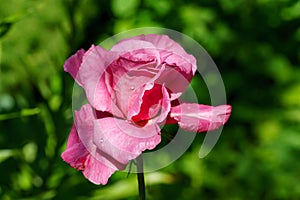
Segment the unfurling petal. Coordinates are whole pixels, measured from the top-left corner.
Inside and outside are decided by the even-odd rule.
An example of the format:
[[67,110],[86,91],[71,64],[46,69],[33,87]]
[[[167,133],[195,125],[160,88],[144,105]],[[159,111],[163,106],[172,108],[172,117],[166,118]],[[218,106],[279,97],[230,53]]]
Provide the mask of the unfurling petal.
[[217,129],[226,123],[231,113],[231,106],[229,105],[211,106],[198,104],[188,103],[184,103],[177,106],[171,108],[170,117],[176,120],[181,128],[188,131],[199,132],[211,131]]

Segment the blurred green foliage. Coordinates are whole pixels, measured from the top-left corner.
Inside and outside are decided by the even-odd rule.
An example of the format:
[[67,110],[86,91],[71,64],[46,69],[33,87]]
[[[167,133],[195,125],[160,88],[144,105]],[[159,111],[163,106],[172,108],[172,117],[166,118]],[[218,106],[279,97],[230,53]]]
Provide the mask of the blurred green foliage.
[[[233,107],[233,112],[229,122],[225,126],[221,138],[211,153],[206,158],[199,160],[197,154],[204,135],[198,135],[187,153],[173,164],[158,172],[146,174],[148,199],[300,199],[300,67],[300,1],[290,0],[213,0],[190,1],[176,0],[125,0],[100,1],[94,0],[13,0],[0,2],[0,174],[0,200],[20,199],[137,199],[137,187],[134,173],[127,178],[125,173],[119,172],[112,176],[107,186],[96,186],[85,180],[81,173],[73,169],[61,160],[60,153],[64,150],[67,136],[72,124],[71,96],[73,84],[72,78],[63,71],[63,64],[66,58],[81,48],[87,49],[92,43],[97,44],[108,37],[122,31],[138,27],[151,26],[165,27],[185,33],[199,42],[211,55],[219,68],[226,86],[228,101]],[[209,103],[204,100],[209,98],[203,95],[203,103]]]

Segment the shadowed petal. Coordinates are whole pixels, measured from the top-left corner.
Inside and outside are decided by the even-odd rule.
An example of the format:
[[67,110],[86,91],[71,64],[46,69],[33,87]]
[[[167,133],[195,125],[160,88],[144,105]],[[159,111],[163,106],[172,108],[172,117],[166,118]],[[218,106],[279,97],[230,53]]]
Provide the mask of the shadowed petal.
[[184,103],[177,106],[171,108],[170,117],[176,120],[181,128],[188,131],[200,132],[211,131],[216,129],[225,124],[229,118],[231,111],[231,106],[229,105],[211,106],[198,104],[188,103]]

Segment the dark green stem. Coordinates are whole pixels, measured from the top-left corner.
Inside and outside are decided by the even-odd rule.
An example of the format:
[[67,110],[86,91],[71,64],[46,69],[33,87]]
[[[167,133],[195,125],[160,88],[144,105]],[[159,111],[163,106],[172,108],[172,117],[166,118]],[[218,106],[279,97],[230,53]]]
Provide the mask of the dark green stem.
[[143,161],[142,154],[136,159],[137,161],[137,176],[138,182],[139,194],[139,198],[140,200],[144,200],[146,199],[145,196],[146,196],[145,193],[145,185],[143,169]]

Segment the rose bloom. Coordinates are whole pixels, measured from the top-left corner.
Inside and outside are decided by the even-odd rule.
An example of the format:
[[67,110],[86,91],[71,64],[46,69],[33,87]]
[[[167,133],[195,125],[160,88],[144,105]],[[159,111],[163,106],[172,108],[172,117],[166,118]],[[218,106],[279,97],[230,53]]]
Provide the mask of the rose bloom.
[[184,130],[196,132],[203,132],[217,129],[227,121],[231,112],[231,106],[223,105],[215,107],[193,103],[184,103],[180,104],[178,99],[189,84],[197,69],[196,60],[192,55],[186,53],[182,47],[167,36],[151,34],[152,35],[142,35],[120,41],[108,51],[100,46],[91,46],[88,51],[80,50],[65,62],[64,68],[84,90],[89,104],[83,105],[79,111],[75,111],[74,123],[69,136],[66,149],[62,154],[62,159],[72,167],[82,171],[83,175],[90,181],[96,184],[106,184],[110,176],[117,170],[123,170],[130,160],[137,158],[144,150],[154,149],[161,142],[160,125],[176,123]]

